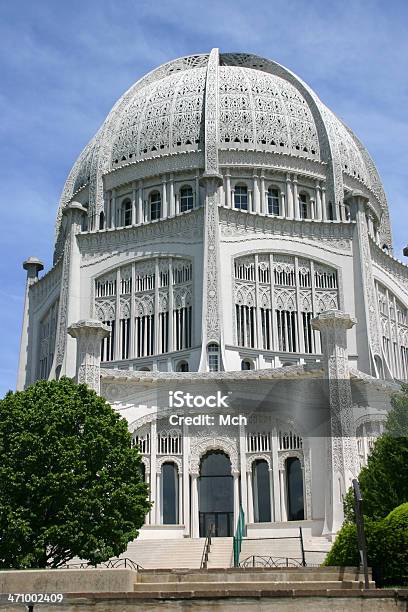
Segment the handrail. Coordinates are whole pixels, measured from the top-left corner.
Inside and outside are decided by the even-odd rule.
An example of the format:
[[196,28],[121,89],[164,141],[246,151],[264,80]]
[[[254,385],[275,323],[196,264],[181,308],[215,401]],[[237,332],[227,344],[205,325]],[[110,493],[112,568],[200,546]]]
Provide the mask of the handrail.
[[239,562],[239,567],[244,568],[267,567],[283,568],[294,567],[300,567],[304,566],[302,560],[297,558],[285,557],[277,557],[257,555],[252,555]]
[[212,539],[212,535],[214,535],[214,524],[210,522],[208,529],[207,534],[204,545],[201,561],[200,568],[203,569],[207,569],[208,559],[209,556]]
[[125,568],[127,569],[140,570],[144,568],[141,565],[129,558],[113,558],[115,559],[110,559],[106,562],[102,562],[96,565],[89,562],[83,562],[68,564],[61,565],[56,569],[96,569],[102,567],[112,569],[121,569]]

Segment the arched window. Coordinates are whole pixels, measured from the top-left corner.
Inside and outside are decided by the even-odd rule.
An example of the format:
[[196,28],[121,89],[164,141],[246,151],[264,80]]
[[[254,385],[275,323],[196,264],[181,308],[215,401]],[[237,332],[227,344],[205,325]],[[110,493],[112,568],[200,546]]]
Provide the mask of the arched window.
[[246,359],[245,359],[241,361],[241,370],[245,371],[246,370],[251,370],[252,368],[252,364],[250,360]]
[[103,211],[101,211],[99,217],[99,228],[100,230],[104,229],[105,219],[105,215]]
[[234,208],[242,210],[248,210],[248,190],[246,186],[239,185],[235,187],[234,194]]
[[352,220],[351,219],[351,210],[349,205],[347,203],[344,207],[345,220],[348,221]]
[[160,219],[161,217],[161,197],[159,191],[155,191],[150,194],[149,198],[150,208],[150,219],[151,221]]
[[219,371],[219,365],[220,367],[219,358],[219,348],[218,344],[214,343],[210,343],[207,348],[208,358],[208,367],[210,372],[215,372]]
[[268,463],[264,460],[255,460],[252,465],[253,492],[254,510],[254,522],[270,522],[271,518],[270,481]]
[[122,202],[121,207],[121,225],[124,226],[130,226],[132,223],[132,205],[131,200],[127,199]]
[[280,214],[280,204],[279,193],[278,189],[274,188],[269,188],[267,197],[268,205],[268,215],[279,216]]
[[178,497],[179,493],[178,488],[178,470],[176,464],[169,462],[162,465],[161,475],[162,489],[162,500],[163,524],[178,524]]
[[333,206],[332,202],[329,202],[328,205],[328,217],[330,221],[334,220],[334,213]]
[[140,368],[139,367],[139,371],[151,371],[149,367],[145,366]]
[[86,212],[83,213],[81,219],[81,231],[86,231],[89,229],[88,225],[88,211],[89,205],[90,204],[86,203],[84,204],[84,208],[86,208]]
[[310,215],[309,214],[308,196],[304,193],[300,193],[302,194],[299,194],[299,206],[300,218],[303,219],[308,219]]
[[177,365],[177,369],[176,367],[177,372],[188,372],[189,370],[189,366],[187,361],[180,361]]
[[383,244],[382,246],[382,250],[387,254],[389,253],[389,248],[387,244]]
[[288,511],[288,520],[304,520],[304,505],[303,482],[303,475],[300,460],[296,457],[289,457],[286,461],[286,475],[287,489]]
[[193,209],[194,204],[193,189],[189,186],[185,186],[180,189],[180,212],[185,212]]

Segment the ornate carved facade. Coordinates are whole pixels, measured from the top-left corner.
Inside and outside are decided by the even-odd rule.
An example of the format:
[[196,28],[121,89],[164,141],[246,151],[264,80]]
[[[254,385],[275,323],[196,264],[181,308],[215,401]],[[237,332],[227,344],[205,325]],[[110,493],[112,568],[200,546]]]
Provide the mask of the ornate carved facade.
[[[316,533],[335,533],[341,518],[341,500],[352,477],[367,458],[373,440],[381,431],[391,386],[408,377],[408,267],[393,257],[388,207],[381,181],[369,154],[350,129],[341,122],[297,76],[275,62],[249,54],[225,54],[213,49],[210,53],[177,59],[156,69],[133,85],[118,101],[93,139],[79,156],[65,184],[58,211],[53,268],[39,279],[42,263],[32,257],[24,265],[28,272],[19,373],[20,389],[39,378],[76,377],[103,394],[126,420],[141,454],[153,504],[145,530],[152,538],[166,527],[178,537],[202,535],[209,513],[230,533],[242,505],[248,525],[272,533],[274,522],[305,522]],[[177,417],[194,416],[194,409],[169,409],[169,391],[213,394],[226,386],[236,400],[232,416],[248,418],[246,422],[187,423]],[[223,479],[222,491],[230,491],[224,510],[208,507],[213,476]],[[312,404],[320,409],[321,421],[312,428],[308,410]],[[379,402],[372,394],[383,393]]]

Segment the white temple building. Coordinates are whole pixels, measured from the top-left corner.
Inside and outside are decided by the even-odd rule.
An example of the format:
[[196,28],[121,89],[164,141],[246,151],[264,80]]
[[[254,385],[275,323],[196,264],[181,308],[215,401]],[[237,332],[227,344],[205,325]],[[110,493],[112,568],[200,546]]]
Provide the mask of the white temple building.
[[[57,216],[53,267],[42,276],[43,264],[33,256],[24,262],[27,280],[18,380],[19,390],[42,378],[75,377],[101,393],[125,419],[141,452],[153,506],[142,532],[142,538],[195,538],[206,535],[209,523],[215,524],[217,536],[232,536],[242,507],[248,532],[256,538],[301,525],[313,535],[333,535],[343,519],[342,497],[367,458],[373,439],[382,431],[391,393],[408,375],[408,267],[394,258],[387,199],[374,163],[357,137],[298,76],[273,61],[245,53],[224,54],[213,48],[211,53],[180,58],[158,67],[135,83],[119,100],[74,165],[65,184]],[[169,405],[169,391],[228,398],[205,425],[177,418],[204,414],[205,408]]]

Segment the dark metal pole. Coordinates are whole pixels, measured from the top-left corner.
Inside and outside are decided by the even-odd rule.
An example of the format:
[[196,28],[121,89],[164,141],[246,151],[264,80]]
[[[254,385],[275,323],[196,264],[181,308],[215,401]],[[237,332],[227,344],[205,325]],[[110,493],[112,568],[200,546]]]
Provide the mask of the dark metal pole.
[[353,484],[355,512],[356,518],[358,542],[358,546],[360,555],[360,563],[363,567],[364,575],[365,588],[368,589],[369,585],[368,564],[367,559],[367,550],[364,525],[364,518],[362,508],[362,504],[363,500],[358,480],[353,478],[352,484]]
[[302,563],[303,567],[306,567],[306,563],[304,545],[303,538],[302,527],[299,527],[300,537],[301,550],[302,558]]

